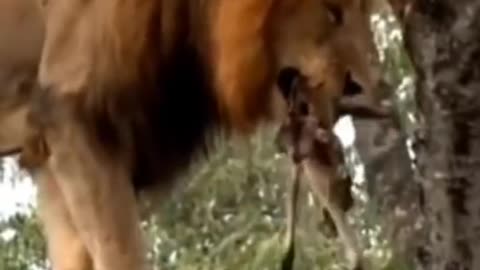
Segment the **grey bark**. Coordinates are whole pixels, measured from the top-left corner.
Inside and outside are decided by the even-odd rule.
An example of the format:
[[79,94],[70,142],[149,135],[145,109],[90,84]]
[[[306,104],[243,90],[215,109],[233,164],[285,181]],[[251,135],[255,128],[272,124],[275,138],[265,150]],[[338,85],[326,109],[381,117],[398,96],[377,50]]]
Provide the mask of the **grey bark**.
[[413,255],[415,240],[418,234],[419,210],[418,206],[419,186],[413,180],[413,173],[406,146],[406,136],[390,121],[368,121],[356,120],[354,123],[357,135],[355,145],[365,169],[365,175],[367,183],[367,190],[369,197],[369,202],[367,207],[372,214],[367,215],[373,217],[373,223],[381,220],[384,231],[384,235],[394,247],[394,255],[399,260],[408,263]]
[[405,43],[417,72],[417,99],[422,118],[422,126],[417,135],[416,148],[417,155],[418,177],[422,185],[425,201],[423,208],[428,227],[425,231],[428,235],[417,251],[418,269],[473,269],[480,269],[480,81],[480,0],[415,0],[405,18]]

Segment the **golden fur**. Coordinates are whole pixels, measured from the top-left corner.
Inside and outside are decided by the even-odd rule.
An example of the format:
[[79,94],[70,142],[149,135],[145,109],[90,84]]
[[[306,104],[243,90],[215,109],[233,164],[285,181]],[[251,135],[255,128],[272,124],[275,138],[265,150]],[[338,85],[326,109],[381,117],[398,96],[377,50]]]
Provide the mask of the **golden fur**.
[[44,37],[44,29],[39,10],[39,6],[33,0],[23,0],[19,1],[11,0],[2,0],[0,3],[0,128],[0,154],[17,151],[22,142],[23,136],[30,131],[26,121],[25,121],[28,111],[28,101],[32,93],[35,83],[38,63],[40,59],[40,54]]
[[[39,87],[24,103],[29,113],[29,129],[18,133],[8,147],[23,147],[27,162],[34,160],[31,170],[38,182],[40,210],[48,241],[50,258],[55,269],[88,270],[119,270],[146,269],[141,233],[138,224],[135,191],[155,186],[166,189],[173,183],[175,174],[185,168],[202,148],[211,131],[226,129],[234,133],[248,134],[262,121],[282,116],[282,107],[273,88],[275,76],[284,67],[295,66],[310,79],[314,109],[324,128],[333,127],[335,101],[344,93],[346,73],[350,73],[369,95],[376,82],[377,74],[367,57],[374,51],[368,24],[366,0],[160,0],[51,0],[42,4],[42,11],[37,13],[39,25],[45,25],[45,37],[43,45],[39,43],[34,49],[42,48],[38,74]],[[8,11],[20,8],[15,4],[29,0],[0,0],[0,4],[13,4]],[[318,184],[329,180],[330,175],[316,171]],[[43,33],[43,29],[26,30]],[[27,65],[36,70],[36,63]],[[15,35],[7,32],[8,38]]]

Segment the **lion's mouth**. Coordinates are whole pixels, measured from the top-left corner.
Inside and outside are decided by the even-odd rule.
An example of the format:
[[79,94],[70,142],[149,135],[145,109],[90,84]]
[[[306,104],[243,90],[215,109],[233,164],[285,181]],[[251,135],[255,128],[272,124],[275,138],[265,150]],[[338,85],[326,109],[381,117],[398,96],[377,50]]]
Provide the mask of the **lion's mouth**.
[[350,72],[346,74],[344,89],[343,90],[343,95],[346,96],[352,96],[360,94],[363,92],[363,88],[355,81],[353,79]]
[[[345,79],[344,87],[342,95],[336,102],[335,106],[337,117],[345,115],[367,119],[376,119],[389,117],[391,113],[391,108],[380,106],[373,104],[366,95],[362,86],[353,79],[350,73],[347,73]],[[277,78],[277,85],[281,93],[286,100],[290,102],[294,99],[298,99],[301,95],[298,91],[305,91],[305,84],[303,83],[306,77],[302,75],[298,69],[291,67],[287,67],[280,71]],[[309,113],[305,111],[304,114]]]
[[13,148],[11,149],[1,150],[0,153],[0,158],[7,156],[13,155],[17,154],[21,152],[21,148]]
[[371,100],[367,97],[362,86],[353,79],[350,73],[347,72],[344,85],[343,94],[338,101],[337,106],[337,110],[338,116],[346,115],[350,115],[354,117],[362,118],[367,119],[376,119],[389,117],[391,114],[391,108],[378,104],[373,104]]

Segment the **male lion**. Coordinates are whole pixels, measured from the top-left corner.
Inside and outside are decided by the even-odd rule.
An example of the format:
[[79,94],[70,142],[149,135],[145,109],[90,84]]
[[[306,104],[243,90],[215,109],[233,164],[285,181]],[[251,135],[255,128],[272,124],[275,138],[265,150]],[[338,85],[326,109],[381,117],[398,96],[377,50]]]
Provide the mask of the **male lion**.
[[22,0],[18,1],[10,0],[1,0],[0,3],[0,156],[18,151],[25,135],[25,131],[29,129],[25,120],[28,110],[28,100],[33,90],[35,84],[38,64],[40,60],[42,45],[44,38],[44,24],[41,18],[40,7],[32,0]]
[[[379,75],[372,60],[375,51],[369,27],[369,0],[55,0],[42,2],[41,23],[45,23],[45,35],[38,72],[39,88],[28,97],[29,122],[17,136],[18,144],[8,145],[13,149],[20,148],[46,160],[29,166],[39,186],[39,208],[48,242],[49,256],[55,270],[126,270],[147,268],[136,206],[136,191],[154,187],[166,190],[173,184],[176,175],[198,155],[206,139],[218,129],[225,129],[232,133],[247,135],[262,121],[276,119],[284,110],[276,91],[271,91],[278,73],[285,68],[293,67],[305,75],[312,90],[311,102],[322,127],[329,129],[334,125],[337,100],[354,86],[372,99]],[[317,182],[329,181],[335,169],[330,167],[311,168],[305,170],[312,170]],[[40,144],[49,150],[44,155],[31,146]],[[19,3],[26,0],[0,0],[4,3]]]

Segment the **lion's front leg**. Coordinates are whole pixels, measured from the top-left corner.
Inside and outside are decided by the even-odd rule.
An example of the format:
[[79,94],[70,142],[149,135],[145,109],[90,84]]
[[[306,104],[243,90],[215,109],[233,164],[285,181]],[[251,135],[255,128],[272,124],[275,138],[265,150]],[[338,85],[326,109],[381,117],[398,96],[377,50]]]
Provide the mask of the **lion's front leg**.
[[145,250],[143,244],[133,187],[130,182],[130,174],[127,166],[122,166],[113,159],[108,158],[87,143],[81,129],[71,128],[69,132],[60,133],[62,135],[48,142],[51,147],[51,155],[49,164],[64,196],[68,209],[84,243],[92,256],[95,270],[146,270]]
[[81,238],[77,229],[73,223],[71,216],[67,208],[66,203],[56,181],[47,170],[42,169],[34,175],[38,189],[38,211],[43,227],[43,232],[46,238],[49,258],[54,270],[93,270],[92,260]]

